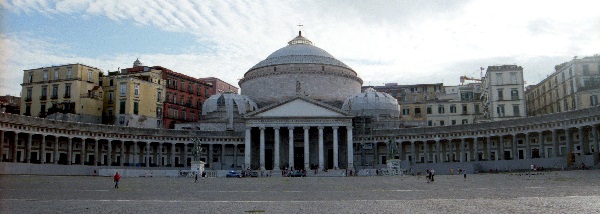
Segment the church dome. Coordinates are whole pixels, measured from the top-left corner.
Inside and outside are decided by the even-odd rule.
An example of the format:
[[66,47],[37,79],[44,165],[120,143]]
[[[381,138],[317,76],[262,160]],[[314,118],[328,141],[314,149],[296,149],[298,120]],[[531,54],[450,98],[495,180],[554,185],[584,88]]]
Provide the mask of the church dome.
[[298,36],[289,42],[288,41],[288,46],[283,47],[269,55],[266,59],[253,66],[250,70],[267,66],[296,63],[317,64],[331,65],[342,67],[349,69],[352,69],[342,62],[336,59],[330,54],[324,50],[313,45],[311,41],[302,36],[300,31]]
[[[218,117],[226,117],[235,115],[237,116],[245,114],[253,111],[257,109],[257,105],[251,99],[246,96],[237,94],[229,93],[224,94],[220,93],[219,94],[215,94],[210,97],[204,102],[202,110],[202,115],[210,115],[206,118],[210,118],[211,114]],[[221,115],[217,114],[221,112]]]
[[399,105],[397,99],[386,93],[376,91],[372,88],[368,88],[362,93],[360,93],[347,98],[342,106],[342,110],[349,112],[356,116],[368,116],[378,118],[398,118],[400,115],[400,110]]
[[134,60],[133,67],[143,66],[143,63],[140,62],[139,59],[135,59],[137,60],[135,62]]

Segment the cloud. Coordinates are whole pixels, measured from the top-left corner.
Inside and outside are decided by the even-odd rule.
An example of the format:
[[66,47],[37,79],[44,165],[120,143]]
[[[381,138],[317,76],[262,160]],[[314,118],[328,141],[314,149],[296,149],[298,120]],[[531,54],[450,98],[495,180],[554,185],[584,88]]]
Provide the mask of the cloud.
[[[10,67],[10,72],[56,63],[88,62],[93,66],[114,70],[118,67],[128,67],[137,56],[147,65],[161,65],[192,76],[216,76],[235,85],[245,71],[277,49],[283,47],[297,32],[297,23],[304,24],[303,33],[319,47],[327,51],[356,70],[365,83],[397,82],[402,84],[435,83],[444,81],[445,85],[458,84],[458,76],[488,65],[518,63],[524,66],[527,81],[531,83],[542,80],[545,74],[551,73],[554,65],[570,59],[575,55],[583,56],[596,54],[600,48],[600,15],[596,12],[598,4],[593,1],[558,2],[536,1],[421,1],[399,2],[359,1],[305,1],[299,2],[277,1],[220,1],[162,0],[152,1],[138,0],[118,1],[114,0],[76,1],[25,0],[21,1],[5,1],[0,3],[11,15],[37,13],[52,16],[66,14],[83,18],[105,17],[115,22],[129,22],[165,31],[195,35],[199,44],[182,50],[177,54],[151,53],[127,53],[114,56],[107,53],[90,59],[66,54],[70,51],[62,52],[49,45],[65,46],[38,35],[30,35],[22,39],[17,35],[2,37],[12,46],[26,50],[15,49],[2,63]],[[47,44],[32,48],[21,46],[30,39]],[[4,86],[0,86],[0,90],[14,91]],[[540,66],[531,63],[556,63]],[[24,59],[36,58],[35,63]],[[527,72],[543,75],[531,75]]]

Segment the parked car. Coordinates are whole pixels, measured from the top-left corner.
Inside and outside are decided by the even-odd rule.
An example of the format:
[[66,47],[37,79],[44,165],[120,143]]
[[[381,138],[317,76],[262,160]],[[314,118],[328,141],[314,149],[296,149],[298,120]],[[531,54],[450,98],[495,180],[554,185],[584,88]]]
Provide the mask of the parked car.
[[236,177],[241,178],[242,176],[241,174],[237,172],[232,170],[233,171],[228,172],[226,175],[226,177]]
[[250,173],[250,176],[253,177],[258,177],[258,172],[254,171]]
[[290,176],[293,177],[305,177],[304,173],[301,171],[295,171],[293,172],[292,172]]

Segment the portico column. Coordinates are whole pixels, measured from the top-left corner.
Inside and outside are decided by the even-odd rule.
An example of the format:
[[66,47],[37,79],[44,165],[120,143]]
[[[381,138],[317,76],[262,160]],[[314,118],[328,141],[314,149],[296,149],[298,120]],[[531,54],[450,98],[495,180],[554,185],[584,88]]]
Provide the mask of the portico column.
[[266,170],[265,165],[265,128],[266,127],[262,126],[260,128],[259,126],[260,134],[260,146],[259,150],[260,158],[260,170]]
[[291,171],[294,167],[294,127],[290,126],[289,128],[288,126],[289,142],[289,149],[288,153],[289,157],[288,158],[289,163],[289,168]]
[[540,158],[544,158],[547,157],[543,154],[545,154],[545,149],[543,137],[543,131],[540,131],[538,135],[538,140],[539,138],[538,143],[539,145],[538,149],[540,157]]
[[455,158],[454,159],[455,154],[454,156],[454,151],[452,139],[450,139],[449,141],[448,139],[449,151],[449,162],[454,162]]
[[151,162],[150,159],[150,150],[151,142],[147,142],[146,144],[145,151],[146,155],[145,153],[145,165],[146,167],[150,167]]
[[571,138],[572,138],[569,128],[566,128],[565,131],[566,148],[566,152],[565,157],[569,157],[569,153],[570,155],[572,152],[572,148],[571,150],[573,143],[571,142],[573,142]]
[[318,153],[319,157],[318,158],[319,163],[318,168],[319,170],[323,170],[324,166],[324,148],[323,135],[323,131],[324,127],[323,126],[319,126],[318,129],[318,140],[319,138],[318,147],[319,145]]
[[14,146],[12,148],[12,152],[11,159],[12,157],[12,162],[17,162],[17,158],[16,156],[18,144],[18,137],[19,139],[18,134],[20,133],[16,132],[15,131]]
[[487,136],[486,139],[486,156],[488,160],[489,161],[493,160],[491,158],[491,136]]
[[428,143],[427,145],[427,140],[424,140],[423,142],[423,146],[424,150],[423,148],[424,157],[424,161],[426,164],[429,160],[428,147],[427,149]]
[[249,169],[251,166],[251,155],[250,157],[251,149],[251,127],[246,127],[245,132],[245,148],[244,152],[245,160],[245,169]]
[[163,142],[159,142],[158,149],[158,156],[157,165],[158,167],[162,167],[163,163],[162,160],[163,154],[162,150],[163,146]]
[[347,143],[348,161],[348,169],[354,169],[353,162],[353,136],[352,131],[353,127],[351,126],[347,126]]
[[512,155],[513,153],[512,157],[514,160],[518,159],[518,154],[517,149],[518,141],[517,134],[513,135],[512,136]]
[[[183,145],[183,156],[184,160],[183,161],[183,165],[184,167],[188,167],[188,161],[187,163],[188,156],[187,158],[188,153],[187,151],[188,147],[187,143],[184,142]],[[249,150],[248,151],[249,153]]]
[[125,143],[122,139],[120,142],[121,142],[120,147],[120,166],[124,166],[125,156]]
[[214,169],[213,162],[214,150],[212,142],[211,144],[208,144],[209,148],[208,149],[208,158],[207,162],[208,162],[210,168],[213,169]]
[[58,164],[59,156],[59,137],[57,136],[55,136],[54,151],[53,160],[54,164]]
[[133,141],[132,148],[133,146],[133,162],[132,160],[133,165],[137,167],[137,163],[139,163],[138,145],[138,142],[137,141]]
[[[598,138],[598,131],[596,126],[594,125],[592,125],[592,142],[594,147],[594,151],[596,154],[600,154],[599,144],[598,141],[597,136]],[[598,157],[597,155],[596,158]]]
[[478,150],[479,152],[479,148],[478,143],[479,145],[478,137],[474,137],[473,142],[474,157],[473,160],[476,161],[480,161],[479,155]]
[[410,141],[411,145],[411,159],[410,163],[413,164],[417,163],[416,162],[415,149],[415,143],[414,141]]
[[436,163],[443,162],[441,158],[441,152],[440,139],[435,139],[436,147],[436,154],[437,158],[435,158],[435,161]]
[[338,169],[339,168],[338,159],[339,154],[338,136],[338,128],[340,127],[334,126],[333,129],[333,157],[333,165],[334,169]]
[[108,146],[107,157],[107,163],[104,163],[108,166],[111,166],[112,164],[112,140],[109,139],[107,142],[108,143],[107,148]]
[[465,162],[464,154],[465,152],[465,139],[463,138],[461,139],[460,140],[460,148],[457,150],[459,157],[460,162]]
[[[40,152],[39,159],[41,164],[44,164],[45,162],[45,155],[46,139],[46,135],[42,135],[42,141],[40,145]],[[0,163],[2,160],[2,148],[3,144],[0,144]]]
[[170,160],[171,168],[174,168],[175,166],[175,143],[173,143],[175,142],[171,143],[170,152],[171,156],[170,154]]
[[32,162],[31,161],[31,154],[32,140],[32,136],[33,134],[28,133],[28,139],[27,143],[25,156],[26,158],[25,162],[28,163]]
[[85,139],[82,138],[81,146],[82,144],[80,159],[80,163],[81,165],[85,165],[86,149],[86,143]]
[[525,133],[525,137],[526,137],[525,141],[526,145],[525,152],[525,159],[531,159],[531,144],[530,133]]
[[95,138],[94,141],[94,166],[97,166],[98,164],[98,158],[99,154],[98,147],[98,138]]
[[68,154],[67,161],[68,161],[67,165],[71,165],[72,163],[72,157],[73,153],[72,150],[73,146],[72,143],[72,137],[69,137],[68,140]]
[[274,132],[275,137],[274,141],[274,170],[280,170],[280,165],[279,167],[280,159],[280,131],[279,133],[280,128],[278,127],[274,127]]
[[306,126],[304,128],[304,169],[308,170],[310,166],[309,165],[309,160],[310,162],[309,155],[309,131],[310,127]]
[[557,137],[557,131],[558,130],[554,129],[552,131],[552,135],[553,151],[553,157],[558,157],[559,143]]
[[589,145],[586,144],[584,139],[583,130],[584,127],[582,126],[577,128],[579,129],[578,130],[579,142],[581,146],[581,154],[584,155],[588,153],[587,151],[589,150]]

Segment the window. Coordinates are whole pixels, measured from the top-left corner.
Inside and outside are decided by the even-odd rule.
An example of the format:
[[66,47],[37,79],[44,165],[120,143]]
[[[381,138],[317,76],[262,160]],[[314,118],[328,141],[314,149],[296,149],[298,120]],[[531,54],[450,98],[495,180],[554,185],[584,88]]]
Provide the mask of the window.
[[31,104],[26,104],[25,115],[27,116],[31,116]]
[[54,80],[58,80],[59,76],[59,69],[58,68],[54,70]]
[[585,64],[583,66],[582,64],[583,75],[587,75],[585,76],[589,75],[590,70],[589,69],[589,65]]
[[162,100],[161,101],[162,95],[162,90],[158,89],[157,92],[157,102],[161,102]]
[[451,124],[454,125],[456,125],[456,120],[451,120]]
[[27,83],[32,83],[33,79],[33,72],[29,72],[28,77]]
[[428,120],[428,126],[432,126],[433,125],[431,120]]
[[572,109],[575,109],[573,110],[577,109],[576,104],[576,102],[574,98],[571,100],[571,103]]
[[591,96],[590,97],[590,106],[597,106],[598,104],[598,99],[597,95],[593,95]]
[[462,114],[467,114],[468,113],[467,109],[467,105],[463,105],[462,108]]
[[70,98],[71,96],[71,84],[65,84],[65,94],[64,98]]
[[136,115],[139,113],[139,103],[138,101],[134,101],[134,105],[133,108],[134,106],[133,110],[133,114]]
[[502,89],[498,89],[497,93],[498,95],[498,100],[504,100],[503,97],[503,90]]
[[48,70],[44,70],[43,73],[43,81],[47,81],[48,79]]
[[502,73],[496,73],[496,85],[501,85],[505,84],[503,82],[502,76]]
[[463,119],[462,122],[462,124],[468,124],[468,119]]
[[564,99],[563,102],[565,107],[565,111],[568,111],[569,109],[569,107],[567,99]]
[[515,72],[510,72],[510,78],[511,84],[517,84],[517,73]]
[[27,89],[26,100],[31,101],[32,97],[32,87],[28,87]]
[[111,104],[113,103],[113,99],[114,93],[113,91],[109,91],[108,94],[108,103]]
[[445,124],[445,123],[443,120],[439,121],[440,125],[440,126],[444,126]]
[[122,116],[120,117],[119,118],[119,124],[123,125],[124,123],[125,118]]
[[432,106],[427,106],[427,110],[426,108],[427,114],[432,114]]
[[42,86],[41,97],[41,99],[45,100],[47,96],[47,86]]
[[516,88],[512,88],[514,89],[511,89],[511,99],[514,100],[518,100],[519,98],[519,94],[517,89]]
[[513,105],[513,116],[520,116],[520,110],[519,105]]
[[445,113],[445,109],[443,105],[439,105],[441,106],[438,106],[438,113],[441,114]]
[[497,108],[497,113],[498,117],[504,117],[505,113],[504,109],[504,105],[498,105]]
[[125,83],[121,83],[120,86],[120,96],[126,96],[126,93],[127,87]]
[[161,107],[157,107],[156,110],[156,117],[158,118],[162,118],[162,113],[163,115],[162,111],[162,108]]
[[181,81],[179,89],[182,91],[184,90],[185,86],[185,82],[183,81]]
[[121,114],[125,114],[126,102],[125,100],[121,100],[120,102],[119,109],[119,113]]
[[454,105],[450,106],[450,113],[456,113],[456,107],[457,106]]
[[414,108],[414,111],[416,116],[420,116],[421,112],[421,109],[419,108]]
[[474,106],[475,112],[476,114],[480,113],[480,109],[478,104],[477,104],[475,105]]
[[40,115],[45,115],[46,113],[46,104],[45,103],[41,103],[41,106]]
[[407,108],[405,108],[402,110],[403,114],[404,115],[409,115],[409,109]]
[[88,70],[88,80],[89,82],[93,82],[93,79],[92,70]]
[[58,97],[58,85],[53,85],[52,93],[52,97],[53,99],[57,99]]
[[140,95],[139,86],[140,88],[139,84],[135,84],[134,87],[134,94],[135,96],[139,96]]
[[70,68],[67,68],[67,72],[66,79],[70,79],[72,75],[72,68],[68,67]]
[[560,102],[557,102],[556,105],[557,112],[561,112],[561,107]]

